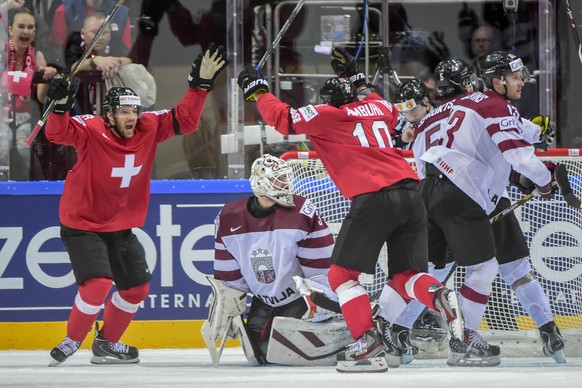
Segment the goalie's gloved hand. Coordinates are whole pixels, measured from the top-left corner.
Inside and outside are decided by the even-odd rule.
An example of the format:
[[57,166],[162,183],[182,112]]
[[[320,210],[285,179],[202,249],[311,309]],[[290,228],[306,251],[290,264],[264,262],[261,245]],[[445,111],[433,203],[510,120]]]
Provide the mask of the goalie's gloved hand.
[[332,59],[331,61],[331,65],[336,75],[339,77],[347,78],[358,88],[366,84],[366,79],[364,74],[360,72],[355,58],[342,47],[335,47],[331,54]]
[[214,85],[214,81],[220,72],[225,68],[228,63],[224,47],[222,46],[216,46],[214,42],[210,44],[206,51],[197,57],[192,64],[191,72],[188,78],[189,87],[193,88],[197,88],[209,91],[213,89]]
[[247,67],[239,74],[238,79],[238,85],[242,90],[245,101],[252,102],[256,102],[257,98],[261,95],[269,92],[269,85],[263,73],[259,71],[252,67]]
[[63,78],[52,78],[47,94],[47,97],[51,100],[56,100],[56,104],[53,110],[53,113],[61,115],[70,110],[73,106],[74,100],[75,89],[71,87],[70,82]]
[[555,126],[551,125],[549,116],[538,115],[530,120],[533,123],[540,126],[541,130],[539,141],[535,144],[539,144],[545,148],[552,145],[556,135]]

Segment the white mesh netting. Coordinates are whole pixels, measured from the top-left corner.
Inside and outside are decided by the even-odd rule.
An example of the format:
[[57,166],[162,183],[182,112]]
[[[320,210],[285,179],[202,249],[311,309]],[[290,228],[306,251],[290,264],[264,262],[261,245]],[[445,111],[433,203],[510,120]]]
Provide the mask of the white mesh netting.
[[[580,347],[582,340],[582,210],[569,207],[558,193],[551,201],[542,201],[535,198],[518,208],[515,212],[530,248],[530,259],[536,275],[548,298],[557,323],[566,341],[565,355],[582,355]],[[490,342],[500,344],[503,356],[543,356],[538,331],[533,321],[521,306],[514,293],[498,276],[494,283],[493,290],[480,331]],[[337,234],[351,203],[341,195],[314,152],[288,152],[282,156],[293,167],[295,192],[308,198],[315,204],[333,232]],[[582,158],[577,150],[554,149],[539,155],[541,159],[565,164],[568,170],[570,183],[577,198],[582,198]],[[385,246],[379,258],[375,276],[362,275],[360,279],[371,295],[377,295],[385,283],[386,251]],[[459,267],[446,285],[459,288],[463,277],[463,269]],[[514,188],[510,189],[510,198],[513,203],[523,196]],[[446,356],[446,350],[442,346],[440,350]]]

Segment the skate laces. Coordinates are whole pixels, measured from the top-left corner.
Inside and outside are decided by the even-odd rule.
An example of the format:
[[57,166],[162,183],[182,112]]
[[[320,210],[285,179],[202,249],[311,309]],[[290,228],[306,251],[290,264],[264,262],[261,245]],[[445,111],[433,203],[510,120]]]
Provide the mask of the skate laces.
[[490,346],[488,342],[476,331],[469,329],[467,329],[469,342],[468,345],[468,349],[474,348],[479,349],[489,349]]
[[56,347],[60,350],[67,356],[68,356],[75,352],[80,346],[81,342],[72,340],[68,337],[67,337]]
[[129,345],[124,344],[120,342],[116,342],[118,343],[110,343],[110,347],[114,352],[121,353],[128,353],[129,351]]

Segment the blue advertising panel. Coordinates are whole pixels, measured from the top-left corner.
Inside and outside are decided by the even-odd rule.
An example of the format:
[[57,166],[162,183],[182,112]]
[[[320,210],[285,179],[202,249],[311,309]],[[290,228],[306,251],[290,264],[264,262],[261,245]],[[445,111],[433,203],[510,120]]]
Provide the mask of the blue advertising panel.
[[[146,223],[143,228],[135,228],[134,232],[144,246],[148,263],[152,274],[151,291],[139,312],[139,320],[189,320],[206,318],[210,288],[205,276],[212,273],[214,241],[214,219],[225,203],[252,194],[247,181],[152,181],[152,193]],[[65,248],[60,240],[58,211],[62,182],[27,183],[3,184],[0,189],[0,321],[10,322],[61,321],[67,320],[76,291],[74,278]]]

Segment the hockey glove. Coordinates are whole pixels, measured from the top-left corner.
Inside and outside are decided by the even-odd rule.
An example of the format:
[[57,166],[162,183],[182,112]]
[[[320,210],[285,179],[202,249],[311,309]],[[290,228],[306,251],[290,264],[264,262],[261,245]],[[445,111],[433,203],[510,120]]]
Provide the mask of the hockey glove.
[[214,81],[223,68],[229,63],[223,46],[217,46],[213,43],[210,43],[208,49],[197,57],[192,64],[192,69],[188,79],[189,87],[193,88],[197,88],[209,91],[213,89],[214,85]]
[[264,74],[260,71],[254,70],[256,69],[252,67],[248,67],[239,74],[238,79],[238,85],[242,88],[245,101],[252,102],[256,102],[257,98],[261,95],[270,91],[268,82],[265,78]]
[[549,183],[543,186],[536,186],[537,190],[538,189],[543,200],[547,200],[551,199],[553,194],[558,188],[555,176],[556,165],[551,162],[543,161],[544,164],[551,174],[551,179]]
[[540,115],[531,119],[531,122],[535,124],[540,126],[541,130],[540,137],[538,143],[536,143],[545,149],[549,146],[551,146],[556,136],[555,127],[551,125],[549,116],[544,116]]
[[53,110],[53,113],[61,115],[70,110],[73,106],[74,100],[75,89],[70,87],[70,82],[63,78],[53,78],[51,82],[47,93],[47,97],[52,100],[56,100],[56,104]]
[[337,47],[333,49],[331,56],[332,56],[331,65],[335,73],[338,77],[349,78],[352,83],[358,88],[366,84],[366,79],[364,74],[359,71],[356,59],[343,48],[341,47]]
[[530,194],[535,188],[535,184],[529,179],[518,172],[512,169],[509,178],[510,184],[514,185],[519,191],[525,195]]

